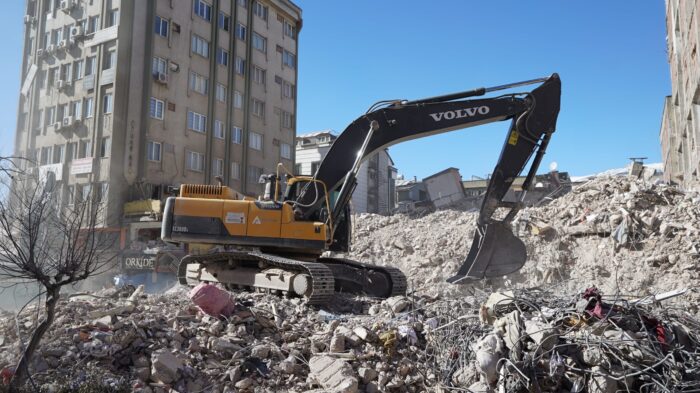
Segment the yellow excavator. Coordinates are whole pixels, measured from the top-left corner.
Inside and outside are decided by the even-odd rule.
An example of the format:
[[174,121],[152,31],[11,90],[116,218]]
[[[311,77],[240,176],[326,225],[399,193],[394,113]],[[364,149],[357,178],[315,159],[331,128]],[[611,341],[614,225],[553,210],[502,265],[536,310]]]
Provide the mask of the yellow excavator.
[[[557,73],[548,77],[417,100],[391,100],[378,102],[346,128],[335,141],[313,176],[295,176],[279,165],[276,173],[263,175],[260,181],[265,183],[265,193],[256,199],[249,198],[226,186],[187,184],[179,186],[179,196],[168,198],[165,205],[161,236],[164,241],[188,244],[189,254],[180,261],[178,274],[181,284],[194,285],[200,282],[217,282],[231,290],[250,289],[305,297],[309,304],[323,304],[329,301],[334,291],[361,292],[371,296],[386,297],[403,294],[406,290],[406,276],[396,268],[340,258],[322,256],[325,251],[347,252],[350,248],[351,228],[350,200],[362,161],[377,151],[399,142],[498,121],[511,120],[500,156],[491,176],[480,212],[474,240],[469,253],[456,274],[446,281],[460,283],[508,274],[521,268],[526,260],[525,246],[512,232],[509,226],[522,204],[502,201],[515,179],[531,160],[523,189],[529,188],[555,129],[560,106],[561,82]],[[531,91],[505,94],[489,98],[466,99],[531,84],[540,84]],[[500,221],[492,217],[498,208],[510,209]]]

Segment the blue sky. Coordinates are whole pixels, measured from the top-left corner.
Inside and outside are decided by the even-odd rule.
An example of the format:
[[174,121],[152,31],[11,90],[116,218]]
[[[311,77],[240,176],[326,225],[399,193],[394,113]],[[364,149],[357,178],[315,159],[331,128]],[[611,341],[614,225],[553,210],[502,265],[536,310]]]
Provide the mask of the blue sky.
[[[564,82],[558,127],[543,162],[543,170],[552,161],[558,162],[559,168],[580,175],[626,165],[630,156],[648,156],[650,162],[660,161],[659,130],[664,95],[670,94],[669,68],[666,61],[664,1],[597,1],[574,2],[557,0],[522,1],[514,0],[471,1],[359,0],[344,1],[296,0],[303,10],[304,24],[300,37],[298,97],[298,133],[330,128],[339,132],[377,100],[400,98],[413,99],[535,78],[558,72]],[[474,175],[483,176],[493,170],[508,124],[497,123],[408,142],[392,147],[390,152],[400,173],[421,178],[451,166],[459,168],[464,178]],[[0,152],[10,153],[15,129],[22,44],[24,1],[11,0],[0,15],[4,61],[0,66]]]

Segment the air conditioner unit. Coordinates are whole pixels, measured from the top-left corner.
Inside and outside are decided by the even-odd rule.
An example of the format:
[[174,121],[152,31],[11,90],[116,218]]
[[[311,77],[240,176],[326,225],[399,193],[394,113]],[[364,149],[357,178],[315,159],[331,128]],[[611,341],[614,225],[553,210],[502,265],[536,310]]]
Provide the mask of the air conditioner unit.
[[82,123],[82,119],[79,117],[74,117],[73,122],[72,120],[72,125],[78,125]]
[[55,87],[60,90],[64,88],[65,81],[63,80],[57,80],[55,83]]
[[60,3],[60,9],[65,12],[68,12],[73,8],[74,4],[72,0],[62,0]]
[[73,82],[73,81],[69,79],[70,80],[65,80],[64,83],[64,87],[68,87],[72,86]]
[[52,54],[56,49],[55,45],[51,44],[47,46],[46,50],[47,54]]
[[168,67],[170,71],[177,72],[179,71],[179,64],[178,64],[174,62],[169,62]]
[[68,127],[72,125],[74,121],[74,120],[73,116],[67,116],[63,118],[63,123],[62,121],[63,127]]
[[66,48],[68,43],[67,40],[61,40],[58,44],[58,48],[56,49],[64,49]]
[[56,131],[62,128],[62,123],[60,122],[55,122],[54,124],[53,122],[53,127],[55,131]]
[[160,72],[158,72],[156,76],[157,82],[161,84],[167,85],[169,80],[169,78],[168,74]]
[[27,24],[34,24],[36,20],[34,16],[30,15],[25,15],[24,18],[24,23]]
[[72,47],[76,45],[77,43],[76,39],[73,37],[72,37],[68,39],[68,47]]
[[83,26],[73,26],[72,28],[71,26],[70,33],[71,37],[76,37],[74,38],[82,37],[84,33],[82,27]]
[[36,53],[37,58],[42,58],[44,55],[44,50],[42,49],[38,49]]

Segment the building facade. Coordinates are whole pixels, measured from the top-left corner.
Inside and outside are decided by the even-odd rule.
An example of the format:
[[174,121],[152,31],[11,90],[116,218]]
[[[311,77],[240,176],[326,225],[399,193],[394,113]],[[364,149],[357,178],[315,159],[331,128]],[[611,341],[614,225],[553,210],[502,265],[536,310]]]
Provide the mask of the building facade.
[[187,183],[217,184],[217,179],[241,192],[254,195],[262,191],[258,181],[261,173],[274,171],[278,162],[291,166],[294,161],[298,36],[301,26],[301,9],[287,0],[29,0],[26,4],[24,50],[15,153],[35,161],[39,172],[54,172],[60,186],[62,203],[69,204],[94,192],[99,193],[106,207],[105,226],[118,227],[124,224],[124,202],[162,198],[167,187]]
[[[362,164],[357,176],[357,186],[353,194],[351,202],[353,213],[363,213],[391,214],[396,206],[396,185],[397,171],[387,149],[377,152],[366,159]],[[331,130],[315,132],[299,135],[296,140],[296,151],[295,174],[311,176],[315,174],[318,167],[337,137]]]
[[664,166],[663,171],[665,180],[679,185],[685,188],[700,188],[700,148],[698,144],[700,137],[700,65],[698,61],[698,44],[700,40],[698,25],[700,18],[700,0],[666,0],[667,48],[672,86],[672,94],[664,100],[662,123],[660,129],[660,139]]

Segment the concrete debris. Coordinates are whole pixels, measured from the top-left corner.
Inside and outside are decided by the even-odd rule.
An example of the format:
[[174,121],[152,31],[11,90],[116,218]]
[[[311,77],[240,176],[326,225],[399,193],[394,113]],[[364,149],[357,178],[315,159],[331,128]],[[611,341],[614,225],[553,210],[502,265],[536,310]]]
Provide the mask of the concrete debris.
[[310,373],[317,382],[328,392],[347,393],[353,393],[358,391],[358,381],[351,366],[345,361],[328,356],[313,356],[309,362]]
[[[687,391],[700,390],[700,322],[698,318],[700,267],[700,195],[668,187],[616,178],[598,178],[545,205],[521,210],[512,227],[527,245],[529,260],[520,272],[463,286],[445,284],[469,252],[477,214],[471,211],[446,210],[410,215],[381,216],[366,214],[355,216],[352,253],[344,256],[357,260],[394,266],[404,270],[409,280],[409,295],[384,299],[337,293],[325,308],[310,307],[298,298],[286,298],[264,293],[228,292],[210,283],[191,289],[177,286],[161,295],[146,294],[137,288],[104,290],[61,298],[54,324],[46,334],[30,366],[35,384],[44,391],[61,391],[61,383],[80,384],[86,373],[99,374],[106,385],[125,380],[134,392],[380,392],[384,393],[468,391],[477,392],[634,392]],[[38,318],[38,305],[30,305],[19,316],[0,312],[0,367],[4,380],[11,372]]]

